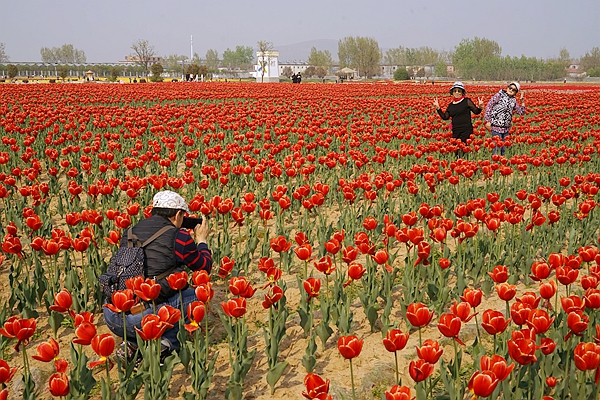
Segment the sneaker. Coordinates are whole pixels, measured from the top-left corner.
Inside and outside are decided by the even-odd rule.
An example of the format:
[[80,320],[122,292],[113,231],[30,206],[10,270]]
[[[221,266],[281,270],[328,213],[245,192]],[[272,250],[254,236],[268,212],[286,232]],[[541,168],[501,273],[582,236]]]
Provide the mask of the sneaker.
[[142,357],[141,353],[137,351],[137,347],[134,346],[131,342],[127,342],[127,344],[123,343],[118,348],[115,353],[117,358],[119,358],[122,364],[124,364],[126,359],[128,363],[135,363],[136,369],[140,365],[142,361]]
[[170,349],[170,347],[164,345],[161,342],[160,366],[164,365],[164,363],[167,357],[169,357],[173,352],[174,351]]

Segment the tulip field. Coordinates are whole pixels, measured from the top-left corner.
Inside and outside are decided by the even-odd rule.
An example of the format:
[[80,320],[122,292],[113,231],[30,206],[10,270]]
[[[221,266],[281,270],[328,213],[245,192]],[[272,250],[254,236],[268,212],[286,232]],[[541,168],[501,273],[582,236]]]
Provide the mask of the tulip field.
[[[473,116],[474,134],[468,146],[452,139],[450,125],[436,114],[432,102],[437,95],[443,108],[449,103],[448,84],[423,85],[408,83],[301,84],[213,83],[134,84],[0,84],[0,224],[2,231],[0,262],[0,398],[49,399],[352,399],[507,399],[511,400],[598,399],[600,375],[600,155],[600,85],[522,84],[527,110],[525,116],[514,116],[505,156],[491,155],[495,143],[484,127],[483,114]],[[102,319],[103,306],[125,315],[141,299],[153,305],[153,279],[135,278],[106,305],[98,282],[126,229],[148,215],[153,194],[168,189],[185,197],[192,213],[209,219],[212,273],[187,271],[167,278],[175,291],[191,285],[198,299],[185,310],[165,306],[144,317],[137,336],[140,362],[115,357],[123,339],[112,335]],[[159,359],[161,333],[178,325],[181,348],[165,359]],[[487,102],[504,84],[469,84],[467,96]]]

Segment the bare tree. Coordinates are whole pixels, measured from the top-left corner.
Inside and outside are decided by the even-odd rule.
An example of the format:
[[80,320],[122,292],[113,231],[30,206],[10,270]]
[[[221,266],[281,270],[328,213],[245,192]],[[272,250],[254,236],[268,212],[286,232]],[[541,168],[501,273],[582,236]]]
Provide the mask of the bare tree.
[[152,59],[155,55],[154,47],[150,45],[148,41],[143,39],[139,39],[131,45],[131,49],[135,52],[131,56],[134,62],[144,68],[146,75],[148,74],[149,65],[152,63]]
[[5,43],[0,43],[0,62],[8,62],[9,60],[9,58],[5,51]]
[[273,49],[273,43],[268,41],[258,41],[257,43],[259,51],[258,58],[258,62],[260,67],[261,77],[261,84],[264,80],[264,77],[266,68],[270,63],[270,53]]

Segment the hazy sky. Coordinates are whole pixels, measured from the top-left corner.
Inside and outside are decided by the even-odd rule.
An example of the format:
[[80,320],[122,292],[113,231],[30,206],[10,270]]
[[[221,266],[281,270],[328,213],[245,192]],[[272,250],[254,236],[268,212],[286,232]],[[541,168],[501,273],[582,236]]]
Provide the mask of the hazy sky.
[[225,49],[241,45],[255,47],[258,40],[271,41],[276,47],[316,39],[340,39],[347,36],[366,36],[377,40],[381,48],[429,46],[437,50],[451,50],[464,38],[486,38],[498,42],[504,55],[548,58],[557,56],[564,46],[575,59],[596,46],[600,46],[600,0],[574,0],[570,1],[548,0],[459,0],[401,1],[329,0],[269,1],[231,0],[225,1],[179,0],[164,1],[150,0],[54,0],[27,0],[2,5],[0,15],[0,38],[11,61],[40,61],[40,47],[58,47],[68,43],[85,52],[88,62],[116,62],[132,52],[131,44],[138,39],[146,39],[154,48],[157,55],[190,54],[190,36],[193,35],[193,50],[203,58],[208,49],[216,49],[221,56]]

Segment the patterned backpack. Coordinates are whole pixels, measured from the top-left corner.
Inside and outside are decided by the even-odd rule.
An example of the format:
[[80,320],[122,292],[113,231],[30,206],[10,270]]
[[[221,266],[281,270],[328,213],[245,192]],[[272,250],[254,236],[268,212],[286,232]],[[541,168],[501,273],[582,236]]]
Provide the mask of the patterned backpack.
[[[165,226],[158,231],[143,243],[139,239],[132,231],[131,226],[127,231],[127,246],[121,246],[112,257],[106,272],[101,275],[98,279],[106,300],[110,302],[114,292],[118,290],[123,290],[127,288],[125,282],[129,279],[138,276],[145,276],[145,255],[144,248],[153,241],[167,231],[176,228],[173,226]],[[157,278],[161,279],[172,271],[170,270],[161,275]]]

